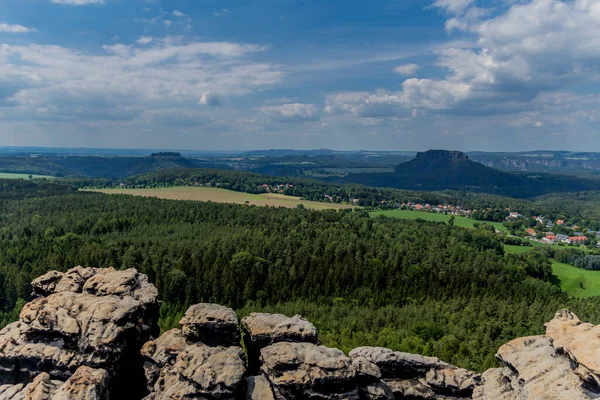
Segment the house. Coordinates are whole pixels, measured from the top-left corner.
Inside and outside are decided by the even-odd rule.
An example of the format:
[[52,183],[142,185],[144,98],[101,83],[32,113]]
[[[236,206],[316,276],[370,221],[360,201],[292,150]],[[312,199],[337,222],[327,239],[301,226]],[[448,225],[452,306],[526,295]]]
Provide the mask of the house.
[[563,220],[557,220],[556,224],[561,226],[565,224],[565,221]]
[[421,209],[422,211],[423,206],[420,204],[416,204],[414,207],[415,209],[420,211]]
[[352,199],[352,203],[355,205],[357,205],[359,203],[359,199]]
[[546,232],[545,234],[545,238],[549,240],[549,241],[553,243],[556,242],[557,238],[557,236],[552,232]]
[[544,223],[544,218],[542,217],[536,216],[538,217],[531,217],[534,219],[539,223],[542,224]]
[[573,231],[577,231],[581,228],[579,227],[580,226],[574,225],[569,229],[575,230]]
[[574,232],[574,236],[583,236],[585,235],[581,232]]
[[505,218],[508,220],[512,220],[517,219],[523,217],[522,215],[517,212],[510,212],[508,216]]
[[541,242],[547,244],[552,244],[555,242],[551,240],[550,239],[546,237],[541,239]]
[[571,243],[579,244],[583,244],[587,243],[587,237],[583,236],[571,236],[573,237],[569,237]]
[[532,237],[536,236],[536,232],[532,228],[528,228],[526,231],[528,235]]
[[546,224],[546,227],[549,228],[553,228],[554,224],[552,222],[548,221]]
[[570,241],[568,235],[562,234],[557,234],[556,237],[556,241],[559,242],[566,243],[570,243]]

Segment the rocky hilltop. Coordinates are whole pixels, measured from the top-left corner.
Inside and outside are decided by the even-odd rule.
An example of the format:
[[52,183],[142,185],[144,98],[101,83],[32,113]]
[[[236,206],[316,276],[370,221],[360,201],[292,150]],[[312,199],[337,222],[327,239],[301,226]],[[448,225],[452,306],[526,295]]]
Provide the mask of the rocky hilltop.
[[480,374],[451,365],[436,358],[399,352],[377,347],[358,347],[347,355],[337,349],[320,345],[316,327],[302,317],[254,313],[240,320],[232,309],[214,304],[198,304],[190,307],[180,322],[181,327],[156,336],[157,290],[144,276],[133,269],[122,271],[76,267],[65,273],[50,272],[32,282],[35,299],[23,307],[19,320],[0,331],[0,400],[138,399],[153,400],[179,399],[318,400],[343,400],[430,399],[517,400],[600,399],[600,326],[583,323],[572,313],[563,309],[547,324],[545,335],[515,339],[498,349],[497,357],[502,366]]

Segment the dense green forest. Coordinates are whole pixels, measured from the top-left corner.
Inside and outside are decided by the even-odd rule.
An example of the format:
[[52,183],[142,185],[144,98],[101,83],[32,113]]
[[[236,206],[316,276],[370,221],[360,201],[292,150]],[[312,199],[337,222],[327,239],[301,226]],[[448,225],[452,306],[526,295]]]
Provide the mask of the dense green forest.
[[600,322],[598,300],[572,300],[551,283],[551,268],[546,251],[504,255],[502,240],[487,229],[469,230],[438,223],[370,217],[363,211],[318,211],[165,200],[118,195],[76,192],[73,186],[49,182],[0,181],[0,324],[15,319],[23,300],[30,299],[30,280],[51,269],[65,270],[76,265],[125,268],[136,267],[158,286],[162,301],[160,327],[165,330],[175,325],[188,305],[202,301],[219,302],[237,308],[241,314],[261,310],[304,314],[320,328],[323,342],[347,350],[356,345],[378,345],[440,357],[464,367],[480,370],[495,364],[493,355],[499,346],[513,337],[541,333],[544,323],[561,307],[569,306],[587,321]]

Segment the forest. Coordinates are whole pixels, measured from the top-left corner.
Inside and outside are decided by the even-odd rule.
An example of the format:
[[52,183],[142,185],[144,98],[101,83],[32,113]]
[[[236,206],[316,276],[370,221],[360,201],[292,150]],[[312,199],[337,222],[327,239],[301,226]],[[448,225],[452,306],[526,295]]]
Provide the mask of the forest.
[[75,187],[57,182],[0,181],[0,324],[14,320],[23,301],[30,299],[30,280],[52,269],[64,270],[77,265],[140,269],[158,287],[162,301],[160,325],[163,330],[175,326],[186,307],[200,301],[216,302],[234,307],[241,315],[261,310],[303,314],[320,328],[322,343],[347,350],[358,345],[378,345],[434,356],[477,371],[495,365],[494,353],[500,345],[514,337],[537,334],[558,309],[568,306],[585,320],[600,323],[598,300],[574,300],[553,285],[548,254],[543,250],[517,254],[504,254],[502,239],[488,229],[469,230],[442,223],[371,218],[363,210],[318,211],[165,200],[119,195],[77,192]]

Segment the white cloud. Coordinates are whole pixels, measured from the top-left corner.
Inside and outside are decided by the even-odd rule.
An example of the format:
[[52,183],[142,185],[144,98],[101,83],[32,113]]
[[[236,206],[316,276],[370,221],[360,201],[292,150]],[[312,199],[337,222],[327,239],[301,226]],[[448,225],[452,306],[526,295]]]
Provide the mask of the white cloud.
[[407,76],[411,76],[416,74],[416,73],[420,68],[420,66],[416,64],[410,63],[412,64],[406,64],[397,66],[393,71],[396,73]]
[[175,10],[171,13],[176,17],[186,17],[187,15],[182,12],[178,10]]
[[263,107],[259,109],[262,112],[273,122],[287,123],[290,122],[299,122],[318,121],[320,116],[317,106],[312,104],[291,103],[293,104],[286,104],[275,106]]
[[437,0],[433,3],[433,7],[437,7],[449,13],[456,14],[460,13],[469,7],[475,0]]
[[82,5],[97,4],[104,4],[104,0],[51,0],[51,2],[57,4],[74,5],[78,6]]
[[163,22],[164,26],[168,28],[169,27],[172,25],[172,21],[167,19],[168,20],[164,20]]
[[0,32],[9,33],[26,33],[35,32],[35,29],[26,27],[21,25],[16,25],[4,23],[0,23]]
[[198,42],[182,43],[179,38],[154,39],[150,45],[142,47],[120,44],[107,45],[103,47],[105,53],[96,55],[78,52],[64,47],[48,45],[15,46],[4,44],[0,45],[0,108],[14,115],[31,115],[38,109],[49,109],[37,117],[52,120],[82,119],[87,120],[101,119],[132,118],[142,110],[156,107],[203,104],[214,105],[219,101],[214,92],[224,96],[238,96],[273,87],[283,79],[283,73],[278,66],[251,60],[254,53],[265,51],[264,47],[251,44],[220,42]]
[[153,40],[153,38],[148,36],[142,36],[135,42],[142,45],[146,45],[151,43]]
[[543,127],[544,124],[542,123],[544,122],[538,121],[536,123],[535,121],[534,127],[539,128],[539,127]]
[[214,93],[210,92],[204,92],[201,97],[199,101],[199,104],[203,105],[214,106],[220,105],[220,101],[218,95]]

